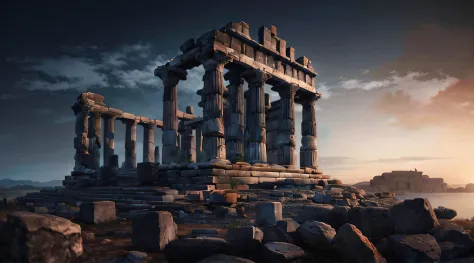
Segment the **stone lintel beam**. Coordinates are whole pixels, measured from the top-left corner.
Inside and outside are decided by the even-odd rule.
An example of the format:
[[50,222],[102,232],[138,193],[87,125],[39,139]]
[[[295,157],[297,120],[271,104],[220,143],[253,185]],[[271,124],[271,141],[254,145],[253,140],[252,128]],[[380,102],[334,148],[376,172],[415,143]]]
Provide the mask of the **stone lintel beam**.
[[188,113],[178,110],[177,113],[177,118],[180,120],[192,120],[198,117],[193,114]]
[[[317,74],[312,67],[306,67],[300,63],[296,61],[292,60],[287,56],[280,53],[277,49],[273,49],[272,44],[265,46],[265,44],[258,43],[257,41],[251,39],[239,32],[232,28],[229,28],[222,31],[233,37],[235,37],[247,45],[259,50],[262,50],[263,52],[276,57],[283,62],[291,65],[298,68],[298,70],[302,70],[309,74],[311,74],[314,78]],[[271,32],[267,32],[270,34],[267,38],[271,36]],[[268,44],[268,38],[267,41]]]

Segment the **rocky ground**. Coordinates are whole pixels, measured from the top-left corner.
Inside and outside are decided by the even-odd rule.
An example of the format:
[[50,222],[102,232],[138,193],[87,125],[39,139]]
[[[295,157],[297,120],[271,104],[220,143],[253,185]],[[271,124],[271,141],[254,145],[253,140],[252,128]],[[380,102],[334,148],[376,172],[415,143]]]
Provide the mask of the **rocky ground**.
[[474,262],[474,242],[470,236],[472,222],[461,220],[449,220],[457,216],[455,211],[443,208],[432,209],[427,199],[397,201],[391,193],[371,194],[353,187],[337,184],[309,190],[294,189],[210,190],[204,198],[201,191],[192,191],[177,193],[185,198],[179,202],[187,205],[181,210],[160,211],[164,206],[149,207],[145,210],[132,210],[127,213],[117,213],[116,202],[107,201],[84,203],[77,207],[72,203],[56,203],[54,209],[8,199],[1,203],[3,212],[0,222],[0,262],[84,262],[117,263],[150,262],[198,262],[202,263],[229,262],[423,262]]

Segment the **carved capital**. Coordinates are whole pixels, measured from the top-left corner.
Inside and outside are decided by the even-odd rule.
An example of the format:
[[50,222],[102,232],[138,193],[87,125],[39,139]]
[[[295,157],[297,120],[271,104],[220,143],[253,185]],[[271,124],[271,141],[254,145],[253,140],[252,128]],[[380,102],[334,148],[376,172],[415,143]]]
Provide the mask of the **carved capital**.
[[244,80],[242,76],[241,75],[243,71],[239,70],[230,70],[224,74],[224,79],[227,81],[229,81],[230,85],[242,85],[244,84]]
[[295,99],[295,103],[296,102],[302,105],[303,107],[314,106],[316,101],[320,99],[321,98],[320,94],[316,93],[317,94],[305,94],[301,96],[300,95],[298,99]]
[[232,58],[229,57],[221,53],[217,52],[210,57],[202,61],[203,66],[206,72],[211,71],[218,71],[222,72],[224,68],[225,64],[226,64],[232,61]]
[[164,86],[176,86],[180,80],[186,80],[187,78],[187,71],[183,69],[175,67],[170,67],[167,65],[162,65],[164,66],[159,66],[155,69],[154,74],[160,78],[163,82]]
[[284,82],[276,85],[271,88],[274,91],[278,92],[281,98],[294,98],[294,96],[296,93],[300,88],[296,85],[289,83]]
[[271,74],[260,70],[256,70],[252,69],[253,70],[248,70],[243,72],[241,75],[249,84],[249,86],[255,86],[260,87],[264,85],[266,81],[272,77],[272,75]]

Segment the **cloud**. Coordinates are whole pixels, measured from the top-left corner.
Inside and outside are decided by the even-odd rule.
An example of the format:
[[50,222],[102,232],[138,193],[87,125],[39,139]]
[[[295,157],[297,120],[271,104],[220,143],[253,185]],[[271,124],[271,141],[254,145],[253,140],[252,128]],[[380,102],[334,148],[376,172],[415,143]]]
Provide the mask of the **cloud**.
[[364,161],[362,162],[377,163],[398,163],[413,162],[439,160],[444,159],[448,159],[448,157],[439,157],[419,156],[407,156],[409,157],[391,158],[380,158],[382,159]]
[[350,90],[360,90],[367,91],[385,88],[386,89],[401,90],[411,95],[416,100],[425,103],[429,102],[430,99],[440,91],[444,89],[458,81],[458,79],[454,77],[446,75],[442,75],[438,77],[428,78],[428,73],[413,72],[409,72],[403,75],[400,75],[396,72],[391,72],[391,75],[382,80],[374,81],[363,81],[355,79],[350,79],[341,81],[338,86],[343,89]]
[[438,91],[436,95],[430,97],[429,102],[425,104],[417,102],[414,98],[414,96],[403,90],[386,93],[379,97],[375,105],[376,110],[397,119],[399,124],[405,127],[414,129],[432,126],[436,126],[444,128],[463,130],[467,131],[474,128],[474,77],[457,81],[446,88]]
[[454,28],[435,24],[427,24],[414,28],[408,32],[405,38],[404,48],[399,58],[392,62],[388,63],[378,70],[375,74],[384,77],[389,72],[394,70],[402,74],[410,72],[428,72],[431,77],[438,76],[443,73],[458,78],[465,78],[471,75],[474,70],[474,33],[472,28],[468,28],[458,27]]
[[6,93],[2,93],[4,94],[0,94],[0,100],[8,100],[22,98],[23,96],[18,94]]
[[348,157],[340,156],[330,156],[326,157],[320,157],[319,160],[319,164],[322,166],[337,166],[346,164],[351,161],[353,161],[353,159]]
[[17,59],[8,59],[8,60],[20,65],[25,75],[17,83],[21,87],[31,91],[40,90],[56,91],[69,90],[77,90],[81,91],[92,89],[109,87],[122,88],[137,88],[141,86],[153,86],[157,85],[157,80],[152,71],[159,65],[165,64],[168,60],[163,56],[152,56],[151,45],[147,43],[140,43],[132,45],[122,45],[111,51],[104,51],[95,46],[90,46],[62,47],[63,55],[56,57]]

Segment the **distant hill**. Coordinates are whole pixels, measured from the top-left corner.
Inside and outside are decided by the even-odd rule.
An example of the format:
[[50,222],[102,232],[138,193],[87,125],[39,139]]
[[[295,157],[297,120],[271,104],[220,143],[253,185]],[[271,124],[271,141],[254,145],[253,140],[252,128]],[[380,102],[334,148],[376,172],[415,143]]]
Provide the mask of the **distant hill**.
[[33,187],[47,187],[62,186],[62,180],[55,180],[44,182],[40,182],[28,180],[20,180],[4,179],[0,179],[0,188],[9,188],[13,187],[18,188],[23,188],[20,186],[26,186],[26,188]]

